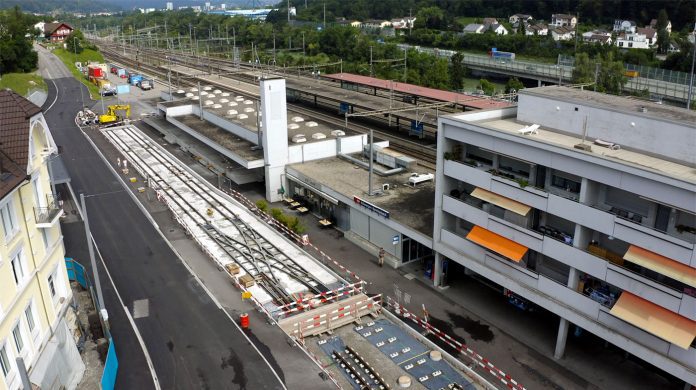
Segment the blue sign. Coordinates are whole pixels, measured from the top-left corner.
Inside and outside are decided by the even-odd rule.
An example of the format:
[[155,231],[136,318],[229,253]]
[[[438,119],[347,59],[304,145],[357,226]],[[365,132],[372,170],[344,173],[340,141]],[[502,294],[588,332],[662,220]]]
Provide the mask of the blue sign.
[[118,85],[117,88],[117,93],[118,95],[125,94],[129,94],[130,90],[130,86],[128,85]]
[[419,122],[415,120],[412,120],[411,122],[410,135],[417,135],[422,136],[424,127],[422,122]]
[[398,235],[394,235],[392,241],[393,245],[398,245],[400,241],[400,236]]
[[349,103],[343,102],[341,102],[339,106],[339,113],[342,114],[346,113],[348,112],[350,107]]
[[389,212],[362,199],[356,196],[354,196],[354,202],[359,205],[368,210],[375,213],[380,216],[384,218],[389,218]]

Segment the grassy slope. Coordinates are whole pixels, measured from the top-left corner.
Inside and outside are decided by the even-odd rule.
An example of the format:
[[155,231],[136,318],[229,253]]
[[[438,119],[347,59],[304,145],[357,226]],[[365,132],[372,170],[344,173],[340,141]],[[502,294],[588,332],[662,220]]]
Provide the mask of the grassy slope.
[[98,51],[86,49],[81,53],[77,54],[74,53],[61,48],[52,52],[62,60],[73,75],[77,79],[87,86],[92,97],[96,99],[99,95],[99,90],[97,86],[91,83],[79,72],[75,66],[75,62],[87,63],[89,61],[93,61],[103,63],[104,59],[102,55]]
[[[0,89],[10,88],[20,95],[25,96],[30,88],[34,88],[35,87],[43,90],[47,89],[44,81],[41,76],[35,73],[9,73],[7,74],[3,74],[0,80]],[[33,86],[31,82],[35,83]]]

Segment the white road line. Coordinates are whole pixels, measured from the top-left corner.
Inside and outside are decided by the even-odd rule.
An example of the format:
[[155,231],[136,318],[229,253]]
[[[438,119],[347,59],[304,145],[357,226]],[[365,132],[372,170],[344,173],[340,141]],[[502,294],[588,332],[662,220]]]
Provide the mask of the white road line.
[[[219,301],[205,285],[202,281],[189,265],[185,262],[180,254],[169,241],[144,206],[130,189],[124,180],[116,171],[111,164],[97,147],[88,135],[84,131],[82,127],[78,126],[82,132],[83,136],[85,137],[113,174],[119,181],[125,190],[130,196],[144,215],[153,225],[155,229],[179,260],[202,288],[217,307],[221,310],[255,350],[271,370],[282,388],[287,390],[287,388],[274,368],[266,358],[230,314],[223,307]],[[146,348],[136,329],[136,334],[141,342],[144,351],[149,364],[151,364]],[[137,328],[127,309],[127,315],[134,328]],[[102,263],[106,270],[106,266],[102,258]],[[158,390],[160,383],[156,382]],[[154,369],[152,369],[153,376],[155,374]],[[109,274],[107,269],[107,275],[111,278]]]
[[48,74],[49,78],[53,84],[56,91],[54,99],[50,106],[44,111],[44,114],[46,114],[54,105],[57,101],[58,95],[58,90],[57,85],[52,77],[47,67],[46,69],[46,73]]
[[[158,377],[155,370],[150,356],[141,334],[128,308],[125,304],[115,284],[101,253],[96,241],[92,235],[90,236],[97,254],[121,305],[137,338],[143,352],[152,377],[155,388],[157,390],[161,390]],[[80,217],[84,219],[81,208],[77,207]],[[74,198],[74,193],[69,183],[70,190]],[[95,272],[99,272],[96,269]]]

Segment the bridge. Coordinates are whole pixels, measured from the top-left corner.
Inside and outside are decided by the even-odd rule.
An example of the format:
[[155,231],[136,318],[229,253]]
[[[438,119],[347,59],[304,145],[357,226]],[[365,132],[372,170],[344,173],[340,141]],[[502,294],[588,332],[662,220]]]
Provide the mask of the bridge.
[[[494,59],[486,55],[463,54],[463,62],[469,69],[513,77],[538,80],[540,86],[543,83],[549,84],[572,83],[573,66],[567,66],[526,61],[502,59]],[[672,101],[686,102],[688,98],[689,83],[676,83],[655,78],[637,77],[629,77],[623,87],[624,91],[640,93],[647,90],[651,96],[659,96]],[[410,48],[414,49],[441,57],[451,57],[456,51],[405,45],[399,45],[401,49]]]

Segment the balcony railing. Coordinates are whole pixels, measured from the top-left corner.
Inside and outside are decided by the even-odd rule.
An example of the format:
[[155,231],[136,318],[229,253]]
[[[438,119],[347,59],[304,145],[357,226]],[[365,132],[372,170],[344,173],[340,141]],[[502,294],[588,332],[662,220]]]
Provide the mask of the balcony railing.
[[43,206],[34,208],[35,220],[38,228],[43,228],[52,227],[61,215],[62,215],[63,211],[59,204],[60,203],[58,197],[54,195],[47,195],[47,203]]

